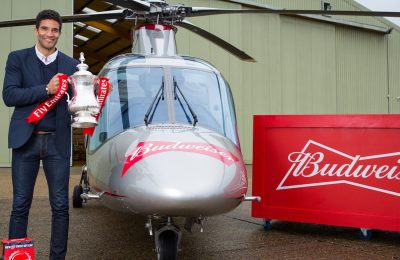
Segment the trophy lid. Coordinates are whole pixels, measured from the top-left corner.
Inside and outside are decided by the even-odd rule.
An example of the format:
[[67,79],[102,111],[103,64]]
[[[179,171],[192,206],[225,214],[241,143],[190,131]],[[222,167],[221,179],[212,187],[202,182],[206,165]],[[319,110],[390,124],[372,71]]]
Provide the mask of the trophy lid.
[[79,59],[81,63],[77,65],[78,71],[73,74],[76,75],[94,75],[89,71],[88,70],[88,65],[84,63],[85,59],[84,57],[84,53],[82,52],[80,53],[80,57]]

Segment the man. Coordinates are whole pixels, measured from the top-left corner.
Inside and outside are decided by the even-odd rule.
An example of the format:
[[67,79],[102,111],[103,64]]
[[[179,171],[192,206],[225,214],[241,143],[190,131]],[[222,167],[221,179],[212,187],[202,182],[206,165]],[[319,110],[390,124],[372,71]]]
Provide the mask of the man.
[[34,31],[37,38],[36,45],[31,48],[11,52],[8,57],[3,88],[3,98],[6,105],[10,107],[15,107],[11,120],[9,130],[9,146],[12,150],[13,203],[10,220],[9,231],[9,239],[26,237],[29,212],[31,205],[35,183],[41,159],[48,185],[49,197],[52,213],[51,241],[50,250],[50,259],[65,259],[67,248],[69,218],[68,191],[70,170],[69,166],[71,149],[71,118],[67,109],[66,95],[62,96],[56,105],[49,110],[41,120],[36,123],[30,123],[26,120],[35,108],[49,98],[56,96],[59,85],[58,75],[63,74],[72,75],[76,70],[77,61],[69,57],[57,50],[56,44],[61,34],[62,21],[60,16],[55,10],[43,10],[36,16],[36,27]]

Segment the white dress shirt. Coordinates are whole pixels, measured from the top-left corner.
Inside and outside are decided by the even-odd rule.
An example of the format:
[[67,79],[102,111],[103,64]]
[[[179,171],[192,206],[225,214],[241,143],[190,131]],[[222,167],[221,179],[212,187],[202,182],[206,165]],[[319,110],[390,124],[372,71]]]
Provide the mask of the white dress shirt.
[[36,45],[35,44],[35,49],[37,57],[46,65],[50,64],[51,63],[56,60],[58,53],[58,49],[56,49],[56,51],[47,57],[42,54],[38,49]]

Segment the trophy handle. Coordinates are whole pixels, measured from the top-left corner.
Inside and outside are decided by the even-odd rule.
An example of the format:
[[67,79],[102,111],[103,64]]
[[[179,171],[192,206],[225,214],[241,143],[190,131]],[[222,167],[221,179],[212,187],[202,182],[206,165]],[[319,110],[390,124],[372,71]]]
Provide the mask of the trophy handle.
[[[65,93],[67,96],[67,101],[68,105],[72,102],[72,98],[71,100],[69,93],[68,95],[68,92],[65,92]],[[68,84],[73,87],[73,91],[75,92],[75,90],[73,86],[72,81],[69,76],[67,79]]]
[[100,80],[100,77],[96,76],[95,75],[94,82],[94,92],[96,99],[96,100],[99,104],[98,96],[98,92]]
[[68,96],[68,99],[70,103],[74,97],[77,95],[75,86],[73,80],[72,80],[70,75],[67,79],[67,80],[69,84],[72,88],[73,94],[73,98],[70,98],[69,94]]
[[67,96],[67,100],[68,106],[71,102],[71,100],[69,95],[68,92],[65,92],[65,93]]

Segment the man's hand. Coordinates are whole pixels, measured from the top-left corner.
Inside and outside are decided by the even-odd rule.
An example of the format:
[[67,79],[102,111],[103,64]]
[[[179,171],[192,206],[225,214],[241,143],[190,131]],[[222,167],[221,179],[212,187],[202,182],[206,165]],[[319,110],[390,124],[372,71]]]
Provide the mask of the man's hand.
[[53,94],[57,93],[57,92],[59,85],[59,80],[58,76],[63,74],[61,73],[57,73],[57,74],[53,76],[53,77],[49,82],[47,85],[48,93],[49,94]]

